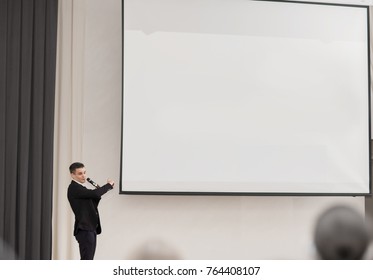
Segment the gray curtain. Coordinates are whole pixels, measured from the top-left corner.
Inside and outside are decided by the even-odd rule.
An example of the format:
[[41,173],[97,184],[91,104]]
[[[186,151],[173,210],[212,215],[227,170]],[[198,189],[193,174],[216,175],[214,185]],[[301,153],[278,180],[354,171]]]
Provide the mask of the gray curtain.
[[57,14],[58,0],[0,0],[0,236],[7,245],[15,251],[17,258],[22,259],[51,259],[53,161],[53,140],[54,106],[56,60]]

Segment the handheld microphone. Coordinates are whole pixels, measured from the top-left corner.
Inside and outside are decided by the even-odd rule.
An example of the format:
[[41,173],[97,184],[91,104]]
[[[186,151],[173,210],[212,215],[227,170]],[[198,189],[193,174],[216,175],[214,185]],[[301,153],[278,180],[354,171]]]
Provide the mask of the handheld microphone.
[[101,187],[95,182],[91,179],[89,178],[87,178],[87,181],[93,185],[96,189],[99,188]]

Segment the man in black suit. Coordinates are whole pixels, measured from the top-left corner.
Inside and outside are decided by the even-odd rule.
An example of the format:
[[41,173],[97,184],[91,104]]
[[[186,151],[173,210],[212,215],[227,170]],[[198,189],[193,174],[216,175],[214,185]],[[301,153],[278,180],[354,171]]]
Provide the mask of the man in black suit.
[[69,168],[72,180],[68,188],[68,192],[67,194],[69,202],[75,216],[74,231],[73,233],[79,245],[81,260],[93,260],[96,247],[96,236],[101,233],[101,227],[98,209],[98,205],[102,195],[112,189],[115,183],[111,180],[109,178],[104,186],[94,189],[89,189],[82,185],[86,182],[86,170],[84,164],[77,162],[71,164]]

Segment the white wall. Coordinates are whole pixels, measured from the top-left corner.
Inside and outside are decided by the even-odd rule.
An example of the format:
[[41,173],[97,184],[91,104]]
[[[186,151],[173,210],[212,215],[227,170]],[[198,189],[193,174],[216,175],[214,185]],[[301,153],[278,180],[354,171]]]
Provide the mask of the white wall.
[[[364,213],[364,197],[261,197],[249,196],[245,197],[233,196],[135,196],[119,195],[118,187],[101,198],[100,209],[103,232],[98,238],[98,246],[95,259],[126,259],[138,245],[149,238],[158,237],[165,240],[177,249],[183,259],[307,259],[316,257],[312,242],[312,232],[315,219],[320,212],[328,206],[340,203],[351,205]],[[79,41],[83,57],[77,58],[82,67],[82,111],[81,139],[73,139],[81,143],[81,152],[72,152],[71,159],[85,162],[89,175],[101,185],[109,176],[119,183],[120,169],[121,116],[121,0],[78,0],[80,8],[73,11],[78,18],[82,12]],[[56,210],[54,235],[59,231],[59,237],[65,244],[54,243],[54,258],[65,259],[79,259],[77,243],[72,239],[72,217],[66,201],[66,184],[69,180],[68,166],[56,166],[58,175],[55,184],[59,191]],[[72,246],[71,252],[63,250],[63,246]],[[66,113],[62,108],[59,114]],[[72,95],[72,99],[81,97]],[[67,239],[63,234],[71,236]]]

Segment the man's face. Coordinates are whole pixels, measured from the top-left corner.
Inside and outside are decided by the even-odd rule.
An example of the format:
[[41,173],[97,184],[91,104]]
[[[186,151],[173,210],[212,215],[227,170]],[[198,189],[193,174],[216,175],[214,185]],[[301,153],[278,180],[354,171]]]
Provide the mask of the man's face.
[[71,172],[71,177],[76,181],[83,184],[84,183],[86,182],[86,171],[85,167],[81,167],[83,168],[77,168],[72,174]]

